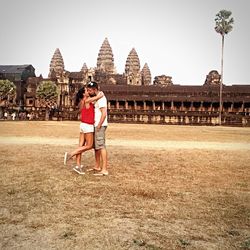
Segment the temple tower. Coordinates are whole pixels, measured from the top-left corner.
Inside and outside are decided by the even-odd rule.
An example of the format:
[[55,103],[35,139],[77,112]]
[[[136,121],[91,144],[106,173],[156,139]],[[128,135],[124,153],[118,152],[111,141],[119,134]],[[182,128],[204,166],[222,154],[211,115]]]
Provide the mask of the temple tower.
[[109,43],[107,38],[106,37],[102,45],[98,54],[97,63],[97,70],[103,72],[110,74],[114,74],[115,72],[114,61],[112,49]]
[[151,83],[151,73],[149,68],[146,62],[144,66],[142,69],[141,73],[142,81],[142,85],[150,85]]
[[127,84],[132,85],[141,85],[141,80],[140,67],[140,63],[139,58],[135,49],[133,48],[130,52],[127,58],[125,68],[125,75],[127,80]]
[[51,60],[49,74],[49,78],[52,78],[57,77],[55,78],[62,76],[62,75],[64,71],[64,63],[63,58],[59,49],[57,48],[55,51],[53,56]]
[[84,63],[81,69],[81,72],[86,73],[88,70],[87,64],[85,63]]
[[83,78],[83,85],[84,85],[90,81],[91,81],[92,77],[93,79],[92,74],[88,68],[86,63],[84,63],[81,69],[81,71],[80,71]]
[[171,86],[173,85],[172,78],[171,76],[161,75],[159,76],[155,76],[153,83],[153,85],[166,86]]
[[221,76],[218,72],[217,70],[214,70],[210,71],[208,75],[207,74],[206,79],[204,85],[211,86],[219,86],[220,84]]

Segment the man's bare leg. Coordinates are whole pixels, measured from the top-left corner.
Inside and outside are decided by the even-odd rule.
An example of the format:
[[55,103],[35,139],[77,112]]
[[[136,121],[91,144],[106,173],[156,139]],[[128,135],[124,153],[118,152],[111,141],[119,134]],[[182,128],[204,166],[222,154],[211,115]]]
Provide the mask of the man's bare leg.
[[100,150],[95,150],[95,166],[94,170],[101,170],[100,163],[101,158],[101,154]]
[[106,148],[102,148],[100,151],[102,162],[102,171],[100,172],[104,173],[108,173],[107,166],[107,152]]
[[103,148],[95,151],[96,162],[96,166],[99,166],[100,168],[100,161],[102,158],[102,167],[100,172],[94,174],[94,175],[99,176],[104,176],[108,175],[107,164],[107,152],[106,148]]

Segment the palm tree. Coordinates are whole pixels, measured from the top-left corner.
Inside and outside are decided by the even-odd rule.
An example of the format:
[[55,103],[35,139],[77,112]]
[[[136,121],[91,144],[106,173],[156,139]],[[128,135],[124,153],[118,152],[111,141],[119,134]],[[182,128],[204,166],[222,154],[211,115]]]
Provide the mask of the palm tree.
[[222,37],[221,59],[221,73],[220,88],[220,92],[219,94],[220,98],[219,117],[219,125],[221,125],[222,115],[221,116],[222,110],[222,95],[223,77],[223,65],[224,47],[224,39],[225,35],[229,33],[233,28],[232,24],[234,23],[234,19],[231,17],[232,12],[227,10],[221,10],[220,12],[216,14],[215,23],[216,21],[215,30],[215,31],[221,35]]
[[38,86],[36,92],[40,105],[46,108],[45,119],[45,120],[49,120],[49,111],[51,108],[53,106],[57,104],[58,91],[57,86],[54,82],[50,81],[42,81]]

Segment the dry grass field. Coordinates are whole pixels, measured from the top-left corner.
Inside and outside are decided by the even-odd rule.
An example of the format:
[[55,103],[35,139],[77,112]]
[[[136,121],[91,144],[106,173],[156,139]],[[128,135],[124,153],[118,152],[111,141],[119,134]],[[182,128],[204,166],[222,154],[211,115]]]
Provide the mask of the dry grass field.
[[[78,122],[0,122],[0,233],[0,249],[171,249],[250,249],[250,128],[173,126],[145,125],[110,124],[107,133],[107,139],[109,158],[109,176],[97,177],[91,174],[79,175],[71,170],[71,166],[63,166],[63,155],[66,150],[74,150],[78,141]],[[94,163],[94,153],[90,151],[83,156],[83,166],[92,167]]]

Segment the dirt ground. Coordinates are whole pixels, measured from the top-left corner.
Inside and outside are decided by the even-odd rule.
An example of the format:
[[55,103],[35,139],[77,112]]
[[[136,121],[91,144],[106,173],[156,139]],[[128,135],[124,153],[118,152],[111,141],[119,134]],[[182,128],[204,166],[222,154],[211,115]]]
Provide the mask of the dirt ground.
[[[75,149],[78,139],[78,122],[11,122],[0,122],[0,166],[1,170],[0,181],[0,249],[205,249],[250,249],[250,128],[175,126],[110,124],[107,132],[107,141],[109,157],[109,177],[96,177],[89,173],[82,176],[72,171],[73,162],[67,166],[63,165],[63,152]],[[83,156],[83,165],[88,168],[94,165],[94,153],[90,151]]]

